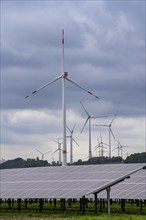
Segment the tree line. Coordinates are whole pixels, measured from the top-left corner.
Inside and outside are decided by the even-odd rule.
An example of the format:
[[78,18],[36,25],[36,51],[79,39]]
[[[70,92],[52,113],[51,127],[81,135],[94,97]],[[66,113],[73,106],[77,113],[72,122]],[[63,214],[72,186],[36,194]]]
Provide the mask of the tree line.
[[[129,156],[124,160],[120,157],[114,157],[110,158],[106,157],[95,157],[88,159],[90,160],[83,161],[80,159],[76,162],[75,162],[71,165],[82,165],[97,164],[122,163],[146,163],[146,152],[141,152],[143,153],[136,153],[132,154]],[[59,165],[58,162],[53,161],[52,163],[48,163],[48,161],[46,160],[39,160],[38,156],[36,159],[27,159],[25,160],[21,158],[18,158],[11,160],[6,161],[1,164],[0,165],[0,169],[4,169],[19,168],[36,167],[51,166],[55,166]],[[67,164],[70,165],[72,164]]]
[[111,157],[113,158],[105,157],[93,157],[86,161],[82,161],[80,158],[77,162],[73,163],[76,165],[80,165],[95,164],[101,164],[118,163],[146,163],[146,152],[141,152],[143,153],[136,153],[132,154],[125,159],[125,160],[120,157]]

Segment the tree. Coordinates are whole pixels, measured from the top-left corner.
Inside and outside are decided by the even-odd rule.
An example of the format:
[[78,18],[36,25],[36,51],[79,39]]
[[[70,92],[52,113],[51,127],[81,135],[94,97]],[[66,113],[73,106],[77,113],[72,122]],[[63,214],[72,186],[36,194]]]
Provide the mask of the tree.
[[146,163],[146,152],[141,152],[143,153],[136,153],[132,154],[125,159],[125,163]]

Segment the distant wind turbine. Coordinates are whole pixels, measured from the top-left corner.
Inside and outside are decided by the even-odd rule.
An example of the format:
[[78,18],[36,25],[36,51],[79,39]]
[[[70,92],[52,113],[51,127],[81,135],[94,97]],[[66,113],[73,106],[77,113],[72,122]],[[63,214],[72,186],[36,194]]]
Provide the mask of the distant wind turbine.
[[65,72],[64,52],[64,30],[62,30],[62,74],[59,76],[58,76],[51,81],[42,86],[36,90],[34,90],[31,94],[26,96],[25,98],[28,98],[33,95],[45,88],[51,84],[59,80],[60,79],[62,79],[62,116],[63,124],[62,128],[63,144],[62,155],[63,153],[63,161],[62,165],[65,166],[67,166],[67,159],[66,142],[66,88],[65,84],[67,80],[68,81],[73,84],[80,88],[82,90],[93,96],[98,99],[99,99],[99,97],[95,95],[91,92],[86,89],[77,83],[73,81],[69,78],[68,77],[68,72]]
[[118,149],[118,157],[120,157],[120,148],[121,150],[119,139],[118,141],[118,146],[117,147],[113,149],[113,151],[117,149]]
[[98,138],[98,145],[96,145],[95,150],[99,148],[99,156],[103,157],[104,155],[104,151],[105,153],[104,148],[106,149],[106,147],[104,147],[104,145],[109,146],[109,145],[103,142],[101,134],[100,135],[100,143]]
[[124,150],[122,149],[129,146],[124,146],[120,144],[120,141],[119,143],[120,145],[121,157],[123,160],[123,152]]
[[111,128],[111,126],[114,120],[118,113],[118,111],[114,116],[110,123],[111,124],[105,125],[106,124],[102,125],[94,125],[97,126],[101,126],[108,127],[109,131],[109,158],[111,158],[111,133],[113,137],[116,142],[116,139]]
[[37,149],[35,150],[38,151],[42,156],[42,160],[44,160],[44,155],[45,155],[51,152],[49,151],[45,153],[43,153]]
[[89,123],[89,159],[93,158],[92,157],[91,141],[91,119],[93,118],[97,118],[106,117],[108,116],[91,116],[87,111],[82,102],[80,100],[80,103],[82,106],[87,115],[87,118],[81,131],[81,133],[82,133],[88,121]]
[[[118,147],[114,148],[114,150],[118,149],[118,157],[122,156],[121,157],[123,160],[123,152],[124,150],[122,149],[129,146],[122,146],[119,141],[118,139]],[[121,156],[120,154],[121,151]]]
[[70,138],[70,164],[74,163],[73,162],[73,142],[75,142],[79,147],[79,144],[77,143],[73,137],[73,136],[75,125],[74,125],[72,130],[70,130],[70,129],[67,125],[68,131],[69,129],[70,135],[68,136],[66,136]]
[[58,140],[58,141],[53,141],[56,142],[58,144],[58,148],[50,155],[52,155],[58,151],[59,155],[59,165],[61,165],[61,150],[62,152],[61,146],[62,144],[59,140],[60,139],[62,138],[58,138]]

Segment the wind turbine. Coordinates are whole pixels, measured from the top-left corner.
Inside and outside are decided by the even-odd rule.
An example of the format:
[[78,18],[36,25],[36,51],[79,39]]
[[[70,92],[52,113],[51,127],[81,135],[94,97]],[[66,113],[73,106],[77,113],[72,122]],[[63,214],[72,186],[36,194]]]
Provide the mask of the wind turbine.
[[[127,146],[122,146],[120,142],[119,141],[118,139],[118,148],[117,146],[114,150],[118,149],[118,157],[122,156],[120,157],[123,158],[123,150],[124,152],[123,148],[125,147],[129,147]],[[120,156],[120,152],[121,150],[121,154]]]
[[93,158],[92,157],[91,142],[91,119],[93,118],[97,118],[106,117],[108,116],[91,116],[87,111],[82,102],[80,100],[80,103],[82,106],[87,115],[87,118],[81,131],[81,133],[82,133],[88,121],[89,123],[89,159]]
[[109,146],[109,145],[103,142],[101,134],[100,135],[101,142],[100,140],[100,143],[98,138],[98,145],[96,145],[95,150],[98,148],[99,148],[99,156],[103,157],[104,155],[104,147],[106,150],[106,146],[105,148],[104,145]]
[[70,129],[67,125],[67,127],[70,133],[70,135],[66,137],[69,137],[70,139],[70,164],[74,163],[73,162],[73,140],[79,147],[79,145],[75,140],[73,137],[74,130],[75,126],[75,123],[72,130],[70,130]]
[[51,152],[49,151],[45,153],[43,153],[37,149],[35,150],[38,151],[42,156],[42,160],[44,160],[44,155],[45,155]]
[[55,142],[59,145],[58,146],[57,150],[54,151],[51,155],[52,155],[58,151],[59,153],[59,165],[61,165],[61,150],[62,152],[61,145],[63,143],[59,142],[60,137],[59,139],[58,137],[58,141],[53,141]]
[[50,81],[36,90],[34,90],[31,94],[26,96],[25,98],[28,98],[33,95],[45,88],[51,84],[59,80],[60,79],[62,79],[62,122],[63,120],[62,127],[63,145],[62,153],[63,157],[63,161],[62,164],[63,166],[67,166],[67,159],[66,142],[66,88],[65,84],[67,80],[68,81],[73,84],[80,88],[82,90],[93,96],[98,99],[100,98],[94,94],[83,87],[69,78],[68,77],[68,72],[65,71],[64,53],[64,30],[62,30],[62,74],[58,76],[51,81]]
[[111,133],[113,137],[116,142],[116,139],[111,128],[111,126],[114,120],[118,113],[118,111],[114,116],[110,123],[111,124],[106,125],[108,124],[104,125],[106,124],[102,125],[94,125],[97,126],[101,126],[108,127],[109,131],[109,158],[111,158]]
[[121,153],[121,157],[123,160],[123,152],[124,150],[122,149],[129,146],[124,146],[120,144],[120,143],[119,141]]
[[118,157],[120,157],[120,143],[118,139],[118,146],[117,147],[113,149],[113,151],[117,149],[118,149]]
[[102,139],[102,135],[100,133],[100,137],[101,141],[100,140],[99,144],[101,148],[101,155],[103,158],[104,154],[104,147],[106,150],[106,146],[105,148],[104,145],[109,146],[108,144],[104,143]]

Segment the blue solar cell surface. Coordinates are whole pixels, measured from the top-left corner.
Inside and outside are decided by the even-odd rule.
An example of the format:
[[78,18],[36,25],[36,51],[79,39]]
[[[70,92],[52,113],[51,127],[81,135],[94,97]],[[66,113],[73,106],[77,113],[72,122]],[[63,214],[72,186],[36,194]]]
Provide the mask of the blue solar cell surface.
[[[0,198],[4,199],[8,198],[12,198],[16,199],[19,198],[23,199],[28,198],[54,198],[58,199],[63,198],[81,198],[82,196],[89,197],[93,197],[92,192],[98,192],[116,183],[123,178],[132,174],[135,182],[133,190],[136,188],[136,180],[139,185],[138,177],[135,172],[141,169],[145,164],[104,164],[102,165],[92,165],[78,166],[56,167],[47,167],[31,168],[9,169],[0,170],[0,175],[1,179],[0,184]],[[114,196],[121,192],[116,187],[120,186],[125,188],[120,190],[127,192],[129,189],[126,188],[126,185],[123,185],[126,180],[127,183],[132,179],[127,179],[120,184],[113,186],[111,188],[111,196],[113,195],[112,193],[115,192]],[[139,196],[143,191],[143,186],[139,186],[140,191]],[[103,197],[105,197],[105,193],[103,191]],[[139,174],[140,178],[142,178],[141,174]],[[98,195],[101,196],[102,192]],[[112,188],[115,191],[112,192]],[[130,190],[129,195],[130,197]]]

